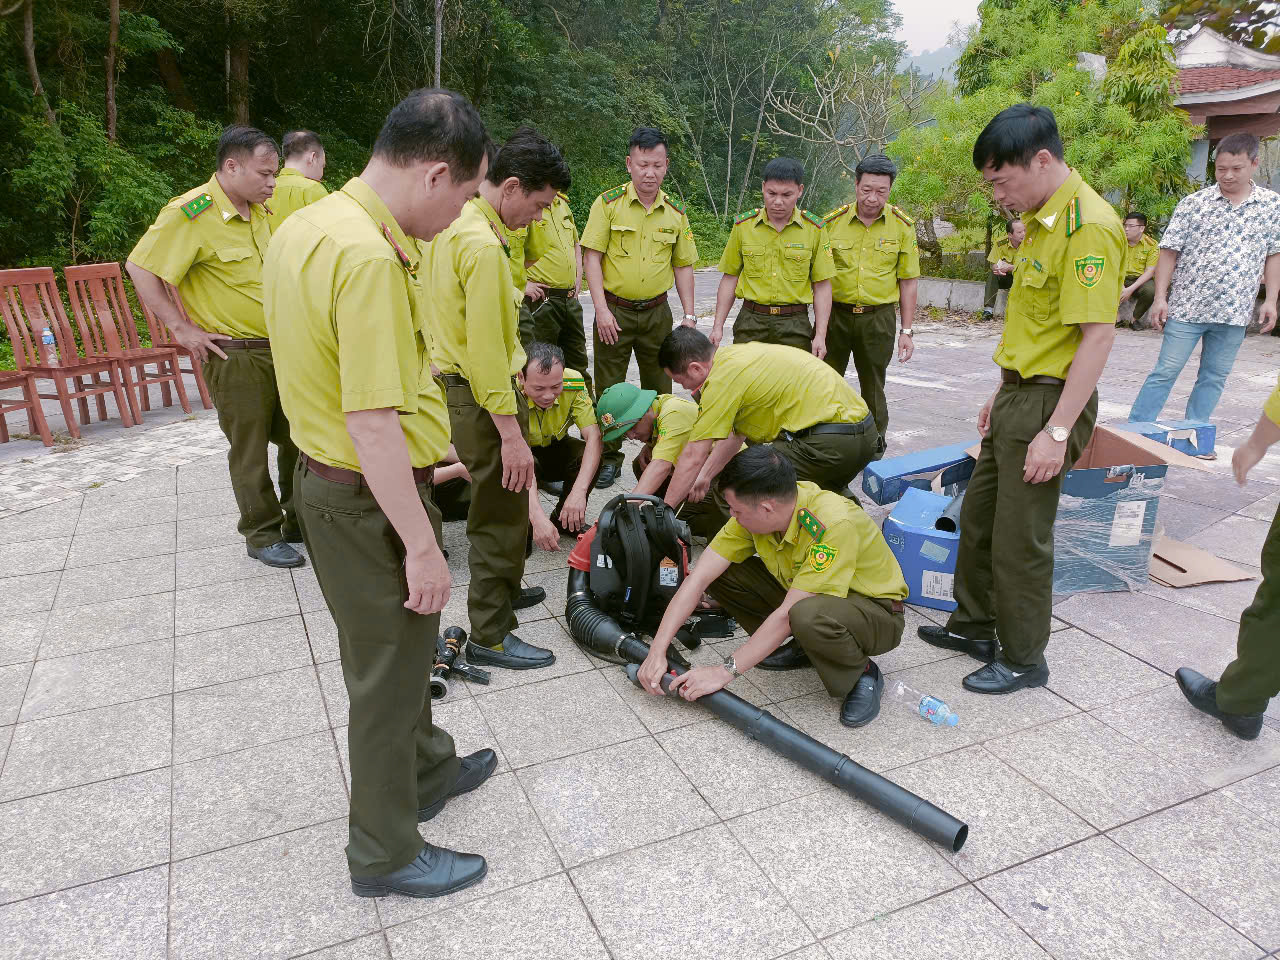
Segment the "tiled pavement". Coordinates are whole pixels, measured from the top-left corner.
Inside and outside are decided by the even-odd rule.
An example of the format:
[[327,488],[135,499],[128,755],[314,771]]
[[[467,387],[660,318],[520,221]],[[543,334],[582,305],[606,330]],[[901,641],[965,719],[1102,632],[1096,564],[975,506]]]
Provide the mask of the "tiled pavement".
[[[548,587],[549,602],[524,613],[521,634],[557,651],[554,669],[518,674],[496,671],[491,687],[455,686],[435,714],[464,751],[496,745],[500,770],[481,790],[456,800],[423,831],[427,839],[486,854],[492,869],[482,885],[440,901],[360,900],[349,894],[345,867],[346,707],[334,629],[310,569],[272,573],[242,554],[216,422],[202,414],[196,420],[120,434],[122,453],[143,444],[154,469],[86,490],[82,475],[58,502],[0,520],[0,958],[509,958],[826,958],[1249,960],[1280,950],[1280,710],[1253,744],[1240,743],[1182,703],[1169,674],[1184,661],[1214,674],[1231,658],[1237,621],[1254,583],[1068,598],[1057,605],[1049,687],[1004,698],[976,698],[958,685],[973,663],[920,644],[914,628],[940,615],[911,610],[903,646],[879,660],[884,669],[945,698],[961,715],[960,727],[941,731],[891,703],[867,729],[845,730],[812,672],[747,676],[736,691],[963,818],[972,830],[959,856],[935,848],[687,704],[651,699],[575,648],[563,628],[564,555],[535,554],[526,581]],[[990,332],[922,326],[917,360],[892,372],[893,446],[904,450],[967,437],[990,376]],[[1280,501],[1280,457],[1273,454],[1243,492],[1228,482],[1226,456],[1209,476],[1171,474],[1159,517],[1176,534],[1256,570],[1261,535]],[[1280,340],[1249,338],[1221,409],[1219,449],[1225,454],[1245,436],[1280,365]],[[1155,356],[1156,337],[1123,333],[1103,387],[1104,417],[1121,417]],[[456,586],[445,620],[465,624],[466,542],[460,523],[445,529]]]

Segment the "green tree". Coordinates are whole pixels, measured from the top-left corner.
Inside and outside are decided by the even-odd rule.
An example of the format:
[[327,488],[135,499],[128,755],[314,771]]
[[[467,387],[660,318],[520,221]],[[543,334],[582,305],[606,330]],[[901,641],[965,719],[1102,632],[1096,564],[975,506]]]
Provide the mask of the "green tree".
[[1164,0],[1161,20],[1173,29],[1186,30],[1199,26],[1206,26],[1234,41],[1266,53],[1280,54],[1280,15],[1275,0]]

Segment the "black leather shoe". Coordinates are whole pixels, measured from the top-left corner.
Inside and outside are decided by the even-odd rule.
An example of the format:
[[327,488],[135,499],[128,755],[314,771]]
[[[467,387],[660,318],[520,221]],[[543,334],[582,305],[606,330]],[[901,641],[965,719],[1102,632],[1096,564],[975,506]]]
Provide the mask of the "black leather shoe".
[[770,671],[787,671],[799,669],[810,666],[811,662],[807,654],[793,638],[781,646],[757,665],[759,669]]
[[487,872],[487,863],[481,856],[456,852],[448,849],[427,844],[417,858],[401,869],[380,876],[351,878],[352,891],[359,897],[382,897],[394,893],[420,898],[438,897],[470,887],[484,878]]
[[514,610],[519,610],[534,606],[544,601],[546,597],[545,589],[541,587],[533,587],[531,588],[522,588],[512,597],[512,606]]
[[278,568],[297,568],[305,565],[305,559],[287,543],[281,541],[267,547],[257,548],[247,544],[247,553],[249,557],[256,559],[268,566]]
[[882,673],[873,660],[869,660],[865,671],[843,702],[840,713],[840,722],[846,726],[856,728],[864,726],[871,722],[879,713],[884,682]]
[[1049,678],[1049,669],[1045,664],[1019,674],[997,661],[988,664],[965,677],[962,682],[963,687],[973,692],[984,694],[1007,694],[1023,688],[1044,686]]
[[604,489],[612,486],[619,474],[619,466],[612,462],[606,462],[599,469],[596,476],[594,485],[596,489]]
[[467,645],[467,661],[475,665],[500,667],[518,670],[543,668],[551,665],[556,661],[553,651],[526,643],[514,634],[508,633],[503,640],[501,647],[493,648],[479,645],[474,640]]
[[490,777],[497,765],[497,755],[491,748],[485,748],[461,759],[459,776],[450,791],[434,803],[417,811],[417,822],[425,822],[435,817],[442,810],[449,799],[474,790]]
[[1216,699],[1217,682],[1211,680],[1193,669],[1182,667],[1177,670],[1175,675],[1179,688],[1187,700],[1199,710],[1220,720],[1229,731],[1244,740],[1253,740],[1258,737],[1263,725],[1263,714],[1234,714],[1223,711],[1217,706]]
[[998,644],[994,641],[973,640],[951,632],[946,627],[931,625],[918,627],[918,637],[932,646],[963,652],[976,659],[985,662],[995,661]]

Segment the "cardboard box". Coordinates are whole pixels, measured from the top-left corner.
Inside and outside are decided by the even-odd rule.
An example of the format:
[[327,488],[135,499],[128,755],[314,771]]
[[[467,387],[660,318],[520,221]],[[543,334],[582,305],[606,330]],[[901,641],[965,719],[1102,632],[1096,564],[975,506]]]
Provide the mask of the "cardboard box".
[[909,486],[884,522],[883,531],[886,541],[897,559],[910,590],[907,602],[949,612],[956,608],[953,589],[959,533],[939,531],[935,527],[936,522],[953,498]]
[[1113,425],[1125,431],[1134,432],[1186,454],[1193,456],[1209,454],[1214,451],[1216,440],[1216,427],[1210,422],[1183,420],[1163,420],[1156,422],[1123,422]]
[[1210,583],[1240,581],[1257,579],[1255,576],[1207,551],[1160,535],[1155,545],[1150,572],[1150,580],[1165,586],[1180,588]]
[[871,462],[864,468],[862,488],[874,503],[883,505],[899,501],[908,489],[913,488],[953,496],[961,491],[972,474],[974,459],[967,450],[967,444],[954,444]]

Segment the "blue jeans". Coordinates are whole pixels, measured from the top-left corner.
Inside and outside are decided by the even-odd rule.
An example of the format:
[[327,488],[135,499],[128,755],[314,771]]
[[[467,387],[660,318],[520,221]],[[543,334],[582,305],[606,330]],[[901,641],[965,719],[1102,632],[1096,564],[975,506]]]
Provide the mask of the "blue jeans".
[[1192,323],[1170,320],[1166,324],[1160,352],[1155,368],[1146,379],[1129,413],[1129,422],[1148,422],[1157,420],[1172,388],[1199,341],[1203,341],[1196,382],[1186,405],[1185,420],[1209,421],[1223,391],[1226,380],[1246,333],[1246,326],[1221,323]]

